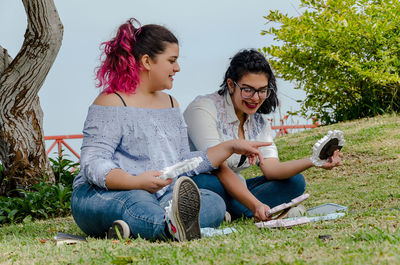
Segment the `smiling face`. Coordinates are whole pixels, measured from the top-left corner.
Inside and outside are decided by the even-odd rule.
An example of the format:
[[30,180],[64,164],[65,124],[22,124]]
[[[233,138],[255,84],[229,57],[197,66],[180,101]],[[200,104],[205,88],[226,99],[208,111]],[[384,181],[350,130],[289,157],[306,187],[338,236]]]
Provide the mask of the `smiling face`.
[[245,114],[250,115],[255,114],[265,100],[259,98],[258,93],[254,93],[254,95],[250,98],[243,98],[241,94],[241,90],[238,86],[242,88],[252,88],[257,90],[264,89],[268,89],[268,80],[267,76],[263,73],[250,73],[243,75],[243,77],[235,83],[232,79],[228,79],[227,81],[231,98],[234,106],[235,112],[238,117],[240,121],[244,121]]
[[180,67],[177,61],[179,54],[179,46],[175,43],[167,43],[165,49],[163,53],[157,55],[151,62],[151,66],[149,72],[149,78],[153,87],[157,88],[157,90],[171,89],[173,84],[173,78],[175,74],[180,71]]

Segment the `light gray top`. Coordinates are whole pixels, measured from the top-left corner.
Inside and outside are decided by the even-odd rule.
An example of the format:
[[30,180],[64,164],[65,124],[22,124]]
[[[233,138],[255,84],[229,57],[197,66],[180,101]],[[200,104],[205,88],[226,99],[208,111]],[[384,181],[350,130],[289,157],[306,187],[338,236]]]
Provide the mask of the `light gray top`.
[[[112,169],[119,168],[134,176],[146,171],[159,170],[183,160],[195,157],[202,157],[203,161],[197,168],[184,174],[188,176],[196,175],[214,169],[205,151],[190,152],[187,133],[187,127],[179,108],[152,109],[131,107],[90,105],[83,131],[83,143],[81,149],[80,172],[73,182],[73,189],[84,183],[88,183],[106,189],[105,180],[107,175]],[[172,189],[173,184],[165,187],[155,195],[160,196],[167,190]]]
[[[188,126],[189,137],[190,137],[192,150],[203,150],[229,140],[236,139],[240,139],[238,134],[240,122],[235,112],[231,97],[227,93],[222,96],[216,92],[203,96],[199,96],[188,105],[183,115]],[[273,141],[271,126],[265,114],[256,113],[248,116],[244,124],[244,134],[246,140],[257,141],[272,142],[272,145],[258,148],[262,154],[263,158],[278,158],[278,151]],[[237,175],[246,186],[246,182],[239,172],[251,166],[247,158],[244,163],[239,166],[241,154],[233,154],[227,160],[228,165]]]

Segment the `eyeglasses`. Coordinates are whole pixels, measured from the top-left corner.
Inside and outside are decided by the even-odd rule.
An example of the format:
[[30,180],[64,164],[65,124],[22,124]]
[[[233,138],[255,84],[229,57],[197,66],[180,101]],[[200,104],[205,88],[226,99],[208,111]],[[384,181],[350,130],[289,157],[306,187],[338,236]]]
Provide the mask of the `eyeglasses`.
[[253,89],[255,88],[249,87],[242,87],[238,85],[235,81],[233,81],[236,86],[241,90],[241,96],[246,99],[252,98],[256,92],[258,93],[258,97],[261,99],[265,99],[269,97],[272,93],[273,89],[269,88]]

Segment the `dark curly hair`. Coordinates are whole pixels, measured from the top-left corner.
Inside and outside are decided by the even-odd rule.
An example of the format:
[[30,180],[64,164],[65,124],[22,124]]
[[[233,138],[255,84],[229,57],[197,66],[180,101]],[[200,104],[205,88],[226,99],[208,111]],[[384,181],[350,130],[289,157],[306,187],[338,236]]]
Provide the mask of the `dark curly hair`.
[[228,85],[227,80],[230,79],[237,82],[245,75],[249,73],[254,73],[256,74],[263,73],[267,76],[268,80],[268,88],[274,90],[271,94],[263,103],[257,111],[258,113],[267,114],[271,113],[275,110],[279,103],[277,95],[277,91],[276,80],[271,68],[268,62],[265,58],[261,53],[254,49],[244,49],[235,54],[233,58],[231,58],[230,64],[225,74],[223,82],[220,86],[222,88],[218,92],[219,95],[224,95],[224,93],[229,93],[229,89]]

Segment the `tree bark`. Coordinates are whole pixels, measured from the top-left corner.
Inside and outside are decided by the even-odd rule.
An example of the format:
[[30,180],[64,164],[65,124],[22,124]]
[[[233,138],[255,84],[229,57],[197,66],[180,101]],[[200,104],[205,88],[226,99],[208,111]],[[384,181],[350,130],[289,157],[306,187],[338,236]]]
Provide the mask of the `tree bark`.
[[0,47],[0,157],[3,167],[3,179],[0,184],[0,194],[8,195],[10,191],[16,188],[23,189],[28,189],[40,179],[45,174],[49,175],[52,181],[54,177],[45,150],[43,128],[43,115],[39,100],[38,93],[57,55],[61,45],[63,33],[63,27],[53,0],[22,0],[26,11],[28,23],[22,48],[14,59],[9,56],[4,48]]

